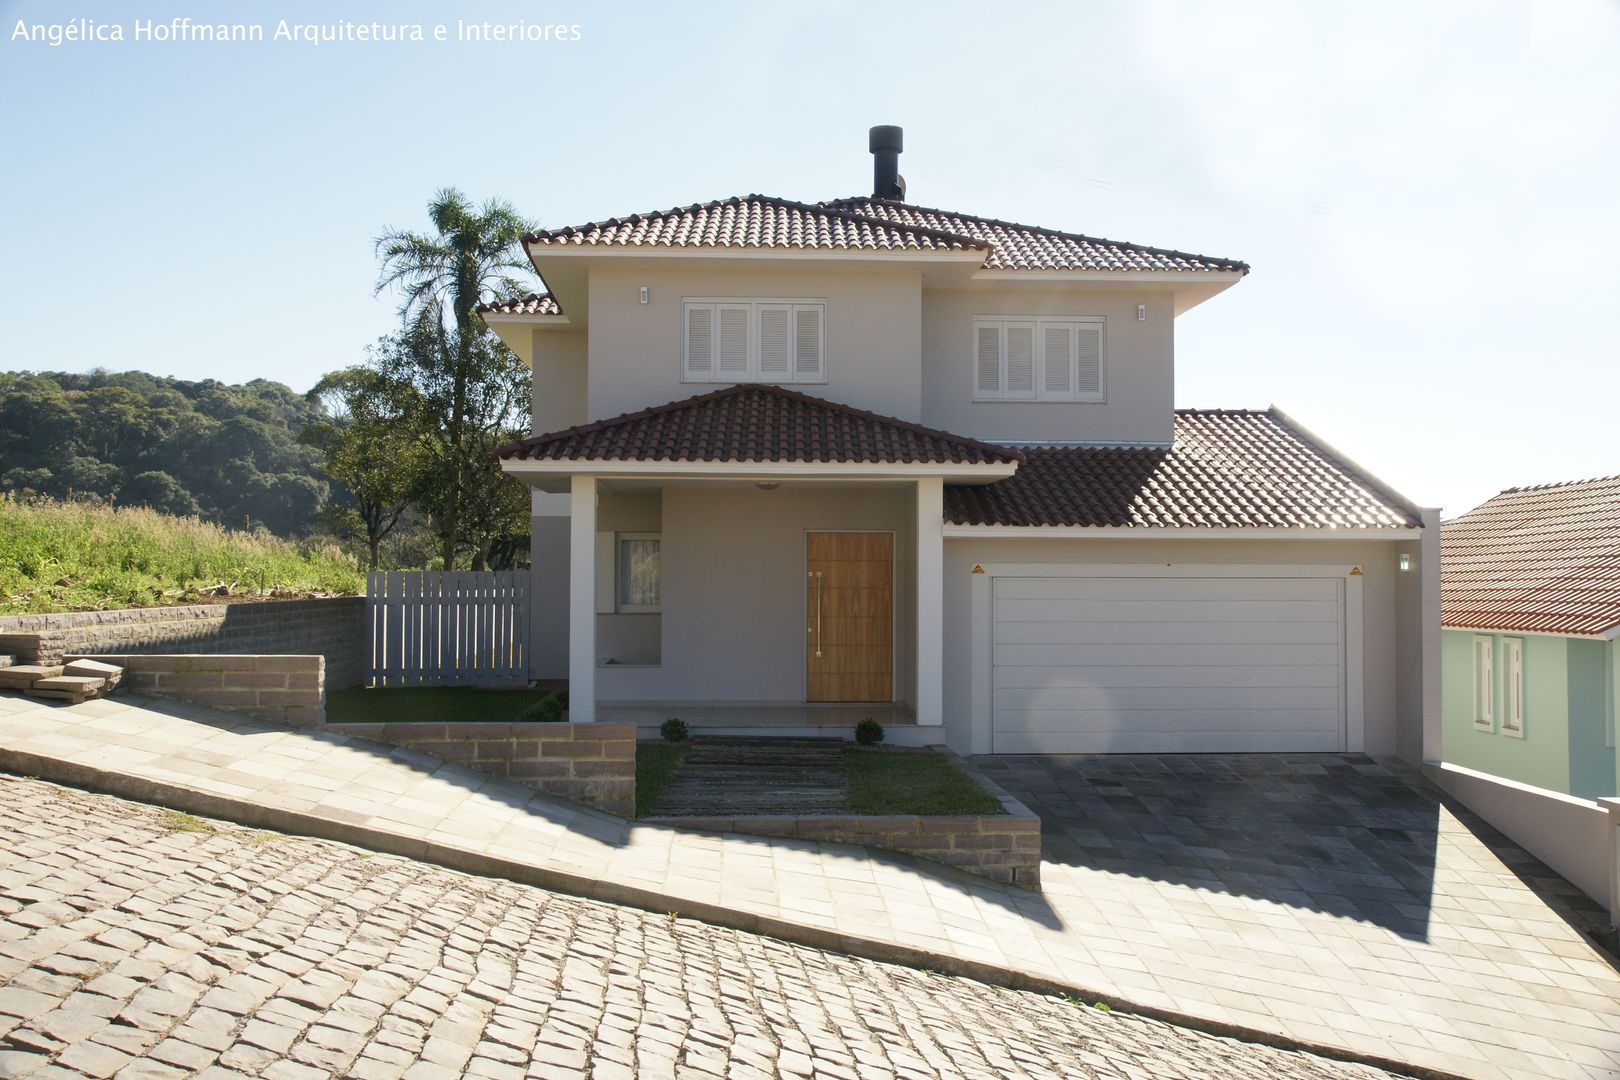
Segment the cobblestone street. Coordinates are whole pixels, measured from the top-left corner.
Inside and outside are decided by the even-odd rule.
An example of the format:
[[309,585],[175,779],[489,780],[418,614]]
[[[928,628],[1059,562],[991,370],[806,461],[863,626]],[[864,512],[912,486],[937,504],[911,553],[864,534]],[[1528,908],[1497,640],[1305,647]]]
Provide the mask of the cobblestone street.
[[363,1077],[761,1076],[1372,1077],[1376,1070],[1212,1036],[1061,1000],[822,952],[756,936],[362,852],[337,844],[256,832],[44,783],[0,775],[0,1077]]

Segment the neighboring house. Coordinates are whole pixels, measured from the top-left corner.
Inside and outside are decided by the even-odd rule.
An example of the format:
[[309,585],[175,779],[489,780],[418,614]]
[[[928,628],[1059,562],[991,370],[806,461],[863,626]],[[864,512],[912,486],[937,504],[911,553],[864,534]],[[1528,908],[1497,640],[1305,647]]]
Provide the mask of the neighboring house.
[[1620,628],[1620,476],[1601,479],[1507,490],[1443,527],[1443,730],[1446,761],[1573,796],[1616,796],[1615,696]]
[[1425,695],[1425,604],[1437,635],[1437,537],[1420,510],[1276,410],[1178,410],[1173,407],[1175,317],[1243,280],[1246,264],[915,206],[898,176],[899,128],[873,128],[874,195],[808,204],[756,194],[528,235],[525,247],[549,291],[481,308],[484,318],[534,369],[535,437],[499,450],[504,469],[534,488],[534,675],[569,679],[574,720],[683,718],[697,726],[792,730],[877,716],[902,743],[946,742],[963,752],[1365,751],[1420,756]]

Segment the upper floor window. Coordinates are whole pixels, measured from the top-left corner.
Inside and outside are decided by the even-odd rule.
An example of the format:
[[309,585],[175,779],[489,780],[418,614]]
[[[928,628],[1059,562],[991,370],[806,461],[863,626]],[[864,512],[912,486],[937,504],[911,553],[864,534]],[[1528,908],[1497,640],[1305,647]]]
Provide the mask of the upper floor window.
[[1008,317],[977,317],[973,320],[974,400],[997,401],[1100,402],[1104,400],[1104,320],[1099,317],[1065,318]]
[[700,298],[683,300],[683,380],[697,382],[824,383],[824,302],[814,300]]

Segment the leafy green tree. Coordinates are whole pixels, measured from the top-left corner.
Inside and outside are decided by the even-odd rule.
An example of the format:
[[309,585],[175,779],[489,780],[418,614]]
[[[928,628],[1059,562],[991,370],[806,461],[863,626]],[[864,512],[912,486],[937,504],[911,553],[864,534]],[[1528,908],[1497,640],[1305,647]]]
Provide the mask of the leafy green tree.
[[325,521],[339,529],[352,529],[365,539],[369,570],[379,569],[381,544],[399,524],[411,501],[421,441],[408,426],[409,402],[400,398],[406,390],[373,368],[358,366],[327,374],[307,395],[322,405],[326,418],[306,429],[301,439],[322,452],[325,472],[344,487],[355,504],[329,506]]
[[472,569],[483,569],[495,548],[512,537],[514,517],[510,508],[522,504],[521,526],[527,526],[527,494],[522,485],[504,475],[488,455],[491,449],[525,431],[530,397],[528,367],[482,326],[466,337],[424,312],[401,334],[383,340],[372,357],[376,372],[392,387],[393,400],[401,404],[404,426],[416,440],[411,489],[413,502],[429,516],[439,536],[443,569],[453,570],[464,547],[470,555]]
[[529,269],[519,240],[530,227],[508,204],[493,199],[476,208],[455,188],[439,191],[427,206],[432,234],[390,229],[379,238],[375,248],[381,264],[376,292],[397,288],[403,295],[401,314],[405,325],[391,348],[379,354],[384,374],[417,392],[411,399],[423,452],[417,494],[440,534],[442,567],[453,570],[462,544],[471,546],[475,566],[487,559],[488,535],[469,536],[468,523],[492,518],[489,507],[469,507],[468,501],[500,486],[480,475],[492,467],[483,453],[490,437],[522,429],[515,419],[527,410],[527,370],[475,315],[476,304],[490,295],[510,295],[522,289],[514,274]]

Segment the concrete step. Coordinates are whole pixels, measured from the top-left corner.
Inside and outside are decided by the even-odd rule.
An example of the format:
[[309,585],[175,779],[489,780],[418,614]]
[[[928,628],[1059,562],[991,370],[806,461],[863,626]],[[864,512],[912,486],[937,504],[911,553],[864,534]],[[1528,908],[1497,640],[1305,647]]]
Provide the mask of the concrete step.
[[25,692],[30,696],[62,700],[77,704],[89,698],[99,696],[106,686],[106,679],[94,676],[82,676],[62,675],[37,680]]
[[64,670],[60,665],[14,665],[0,669],[0,689],[26,690],[36,682],[42,679],[61,676]]

